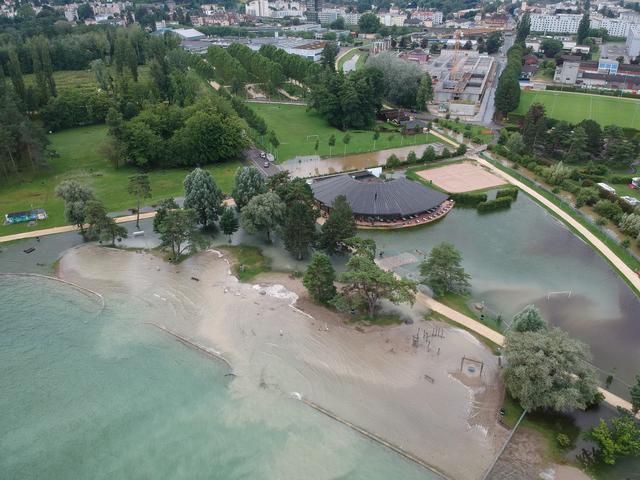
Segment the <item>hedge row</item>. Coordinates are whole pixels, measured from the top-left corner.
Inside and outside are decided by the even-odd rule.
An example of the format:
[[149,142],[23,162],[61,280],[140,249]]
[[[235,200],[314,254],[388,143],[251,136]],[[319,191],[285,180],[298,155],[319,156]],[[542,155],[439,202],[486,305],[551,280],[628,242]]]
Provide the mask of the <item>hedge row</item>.
[[479,213],[485,213],[501,209],[510,208],[511,204],[514,198],[510,196],[502,196],[502,197],[480,203],[476,206]]
[[455,201],[457,206],[466,207],[477,207],[481,203],[486,202],[488,197],[487,197],[486,193],[451,193],[451,198]]

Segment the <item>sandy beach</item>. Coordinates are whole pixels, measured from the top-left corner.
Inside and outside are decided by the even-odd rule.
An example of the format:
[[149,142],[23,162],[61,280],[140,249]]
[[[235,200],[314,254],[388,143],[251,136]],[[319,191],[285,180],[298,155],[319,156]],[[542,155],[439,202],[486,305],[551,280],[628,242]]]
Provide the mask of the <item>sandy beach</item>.
[[[424,461],[449,478],[474,480],[480,478],[493,459],[507,433],[496,421],[502,398],[497,359],[486,347],[465,331],[443,324],[421,321],[424,307],[402,310],[403,315],[414,319],[415,324],[386,327],[358,327],[344,323],[344,318],[309,301],[300,281],[283,274],[270,274],[260,277],[257,284],[241,284],[231,275],[227,259],[216,251],[203,252],[176,266],[167,263],[150,253],[137,253],[84,244],[67,252],[61,260],[58,274],[62,279],[80,284],[103,295],[107,304],[117,295],[126,294],[145,300],[149,314],[139,320],[165,327],[224,357],[232,367],[235,378],[229,385],[233,395],[246,400],[255,398],[255,409],[247,408],[252,402],[242,402],[245,407],[235,412],[238,418],[264,421],[265,412],[272,411],[274,417],[286,414],[286,404],[302,396],[352,423],[396,445]],[[435,333],[437,328],[442,336],[430,336],[428,345],[422,333]],[[411,338],[421,331],[419,346],[413,346]]]

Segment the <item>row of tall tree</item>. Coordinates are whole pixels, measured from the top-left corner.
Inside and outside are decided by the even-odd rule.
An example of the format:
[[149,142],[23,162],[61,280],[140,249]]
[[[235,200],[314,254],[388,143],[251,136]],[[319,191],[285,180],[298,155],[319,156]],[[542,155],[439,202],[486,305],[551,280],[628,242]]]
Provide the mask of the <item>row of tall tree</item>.
[[630,135],[617,125],[609,125],[602,128],[595,120],[587,119],[575,125],[547,118],[544,105],[534,103],[522,119],[519,131],[511,134],[506,142],[507,149],[516,154],[535,154],[575,163],[585,163],[591,161],[600,162],[608,164],[630,164],[637,158],[640,151],[640,143],[636,136]]

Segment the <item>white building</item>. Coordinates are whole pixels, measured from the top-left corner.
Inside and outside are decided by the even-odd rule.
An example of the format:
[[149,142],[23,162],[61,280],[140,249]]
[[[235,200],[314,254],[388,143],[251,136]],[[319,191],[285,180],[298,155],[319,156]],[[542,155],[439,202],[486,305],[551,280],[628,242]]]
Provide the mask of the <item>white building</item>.
[[246,14],[251,16],[260,17],[271,17],[271,11],[269,8],[269,4],[267,0],[253,0],[246,5]]
[[404,22],[407,16],[403,14],[384,13],[386,14],[379,14],[378,16],[382,25],[390,27],[392,26],[396,26],[400,27],[404,26]]
[[577,33],[579,24],[582,17],[581,15],[567,14],[552,15],[546,14],[531,14],[530,18],[531,22],[531,32],[538,32],[563,33],[573,34]]
[[640,55],[640,25],[634,25],[629,28],[629,30],[626,42],[627,54],[630,58],[634,58]]
[[420,20],[424,22],[430,22],[434,25],[439,25],[443,23],[443,16],[442,12],[438,11],[422,10],[416,10],[411,14],[411,18],[415,18]]

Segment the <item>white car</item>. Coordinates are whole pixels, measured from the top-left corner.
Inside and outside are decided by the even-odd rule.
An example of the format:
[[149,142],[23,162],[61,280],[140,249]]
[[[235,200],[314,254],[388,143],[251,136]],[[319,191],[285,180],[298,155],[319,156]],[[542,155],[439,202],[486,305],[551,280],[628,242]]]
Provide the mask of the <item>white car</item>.
[[268,168],[270,165],[270,163],[268,162],[264,162],[263,165],[264,168]]
[[266,156],[265,152],[260,152],[260,158],[264,158],[262,159],[266,158]]

